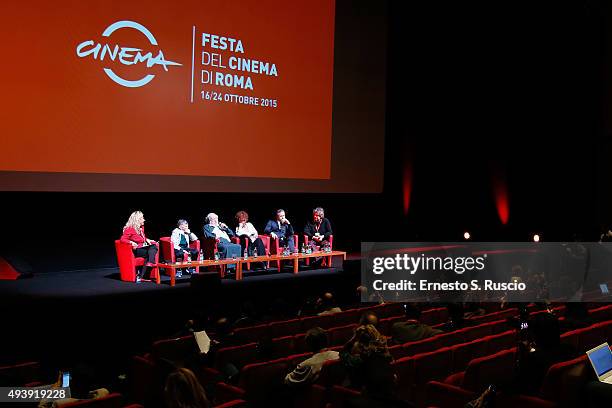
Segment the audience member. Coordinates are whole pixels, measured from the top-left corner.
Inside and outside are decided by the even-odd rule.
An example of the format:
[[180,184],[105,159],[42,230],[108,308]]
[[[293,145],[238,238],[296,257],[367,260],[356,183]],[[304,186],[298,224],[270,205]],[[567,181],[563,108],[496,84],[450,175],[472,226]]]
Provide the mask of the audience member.
[[326,361],[339,359],[339,354],[337,351],[327,350],[328,340],[326,331],[321,328],[318,327],[310,329],[306,334],[305,339],[306,344],[313,355],[301,363],[290,373],[285,378],[285,384],[292,386],[311,384],[317,380],[320,374],[323,365]]
[[156,265],[156,257],[158,250],[156,241],[146,238],[144,231],[145,218],[141,211],[134,211],[130,216],[123,229],[122,235],[120,239],[121,242],[131,244],[135,257],[141,257],[146,259],[145,267],[139,269],[136,278],[136,282],[140,282]]
[[167,408],[207,408],[212,407],[203,388],[192,371],[186,368],[179,368],[167,377],[164,390],[164,394]]
[[385,360],[392,361],[392,357],[388,348],[386,339],[373,325],[364,325],[357,328],[353,336],[345,345],[340,353],[340,357],[348,373],[350,384],[354,387],[360,388],[364,383],[364,376],[367,366],[366,362],[373,358],[381,358]]
[[364,374],[363,377],[364,383],[361,397],[348,399],[345,404],[345,408],[408,408],[413,407],[413,405],[398,398],[395,394],[395,390],[397,379],[393,372],[389,359],[376,356],[364,362],[363,370]]
[[341,312],[343,310],[337,306],[335,299],[332,293],[326,292],[322,297],[318,299],[317,304],[317,310],[319,310],[318,316],[328,315]]
[[571,346],[560,342],[560,327],[557,317],[548,313],[543,313],[537,315],[533,320],[529,322],[529,329],[532,339],[519,342],[518,355],[518,367],[515,380],[515,385],[516,391],[522,394],[537,394],[547,371],[550,366],[558,362],[570,360],[575,357],[575,352]]
[[269,234],[273,239],[278,239],[280,247],[287,247],[292,254],[296,251],[294,240],[293,238],[294,232],[293,228],[286,216],[284,209],[278,209],[276,212],[276,220],[269,220],[265,227],[264,232],[265,234]]
[[448,321],[443,326],[442,330],[446,332],[450,332],[464,328],[472,325],[472,322],[464,318],[464,311],[463,304],[459,303],[451,303],[447,306],[449,317]]
[[361,325],[371,325],[377,328],[378,328],[379,319],[376,313],[372,312],[373,311],[368,311],[361,316],[359,323]]
[[402,344],[408,342],[415,341],[431,337],[438,334],[442,333],[442,331],[431,327],[425,324],[420,323],[421,310],[413,305],[407,304],[405,307],[405,315],[407,320],[403,322],[397,322],[392,325],[391,334],[392,339],[395,344]]

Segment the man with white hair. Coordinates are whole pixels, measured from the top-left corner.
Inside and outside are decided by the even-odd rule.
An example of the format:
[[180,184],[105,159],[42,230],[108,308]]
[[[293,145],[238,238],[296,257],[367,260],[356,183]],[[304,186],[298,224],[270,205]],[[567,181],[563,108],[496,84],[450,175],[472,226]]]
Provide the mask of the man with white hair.
[[[230,257],[240,257],[241,247],[239,244],[235,244],[231,242],[230,238],[235,236],[235,233],[223,223],[219,221],[218,215],[214,213],[209,213],[205,219],[205,224],[203,228],[203,233],[205,238],[214,238],[218,240],[217,248],[222,259]],[[234,269],[236,265],[228,265],[228,269]]]

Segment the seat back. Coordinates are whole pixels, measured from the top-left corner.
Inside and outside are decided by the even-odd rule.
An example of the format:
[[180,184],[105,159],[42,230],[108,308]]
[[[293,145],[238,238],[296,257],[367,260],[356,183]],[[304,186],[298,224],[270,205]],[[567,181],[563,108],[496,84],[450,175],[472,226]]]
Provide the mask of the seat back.
[[572,360],[558,363],[551,366],[548,370],[541,387],[540,396],[545,399],[559,403],[565,406],[579,406],[578,399],[584,386],[589,381],[591,372],[587,362],[586,354]]
[[[117,258],[118,263],[120,271],[120,277],[122,281],[132,281],[132,282],[136,280],[136,273],[135,269],[137,265],[134,255],[132,246],[128,243],[124,243],[119,240],[115,240],[115,246]],[[144,261],[141,257],[140,265],[144,265]]]
[[191,357],[194,353],[198,351],[198,347],[194,335],[190,335],[177,338],[160,340],[153,343],[152,348],[152,354],[155,359],[163,359],[172,362],[184,362],[186,358]]
[[283,383],[285,377],[294,367],[290,365],[288,359],[283,358],[263,363],[249,364],[242,369],[238,386],[246,391],[247,400],[251,401],[256,404],[260,403],[270,397],[272,398],[271,391],[278,389]]
[[220,369],[228,364],[232,364],[239,369],[249,364],[257,362],[257,343],[248,343],[248,344],[237,346],[225,347],[218,350],[215,356],[215,366]]
[[490,384],[496,384],[500,386],[511,380],[511,376],[507,373],[512,373],[515,365],[515,349],[509,349],[487,356],[474,359],[469,363],[464,375],[462,387],[468,390],[480,392]]
[[175,255],[173,242],[171,241],[171,237],[160,237],[160,248],[164,262],[175,263],[176,259]]

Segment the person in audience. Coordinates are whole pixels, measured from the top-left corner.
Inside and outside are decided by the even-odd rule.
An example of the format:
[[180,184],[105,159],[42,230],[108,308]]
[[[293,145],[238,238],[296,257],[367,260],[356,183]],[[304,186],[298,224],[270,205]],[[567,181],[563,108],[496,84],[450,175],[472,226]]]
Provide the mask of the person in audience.
[[397,382],[397,378],[388,359],[377,356],[367,360],[364,364],[363,369],[363,385],[362,396],[348,399],[344,406],[347,408],[411,408],[415,406],[400,399],[395,394],[395,389]]
[[[96,376],[92,367],[83,363],[78,363],[71,371],[70,390],[71,394],[70,398],[54,400],[45,399],[40,402],[38,408],[59,408],[80,401],[91,400],[101,398],[110,394],[109,390],[105,388],[96,388],[95,381]],[[60,372],[57,382],[49,387],[51,389],[61,387],[62,377]]]
[[560,343],[560,327],[557,317],[549,313],[538,314],[537,316],[529,322],[529,329],[532,339],[527,339],[518,343],[518,366],[515,381],[515,385],[516,391],[522,394],[536,395],[549,368],[556,363],[569,360],[575,357],[575,350],[569,345]]
[[569,302],[565,305],[566,307],[565,318],[560,324],[563,332],[586,327],[587,327],[597,322],[589,315],[587,308],[584,303],[580,302]]
[[203,388],[192,371],[186,368],[179,368],[167,377],[164,389],[164,395],[167,408],[207,408],[212,407]]
[[462,303],[451,303],[447,306],[449,317],[448,321],[444,324],[443,329],[444,332],[450,332],[464,328],[472,325],[472,322],[464,318],[464,308]]
[[135,281],[140,282],[156,265],[156,256],[158,251],[157,242],[153,240],[146,238],[144,231],[145,218],[141,211],[134,211],[131,215],[123,228],[123,232],[120,241],[124,243],[131,244],[135,256],[146,258],[146,263],[144,268],[140,268]]
[[304,234],[312,241],[318,246],[324,246],[325,242],[329,243],[330,236],[333,235],[331,225],[328,219],[324,217],[324,208],[318,207],[313,210],[313,219],[307,223],[304,229]]
[[327,349],[328,345],[328,340],[326,330],[316,327],[311,329],[306,333],[305,338],[306,344],[313,355],[301,363],[291,372],[285,378],[285,384],[292,386],[299,386],[313,383],[318,379],[323,365],[326,361],[339,359],[339,352]]
[[264,229],[264,233],[269,235],[273,238],[279,240],[279,245],[282,247],[287,247],[291,253],[294,253],[296,250],[293,238],[294,232],[293,228],[286,216],[284,209],[278,209],[276,212],[276,220],[269,220]]
[[392,325],[391,334],[392,339],[395,344],[401,344],[409,342],[416,341],[434,336],[443,332],[442,331],[431,327],[425,324],[420,323],[421,311],[413,305],[407,304],[405,307],[405,315],[407,320],[403,322],[397,322]]
[[340,354],[340,359],[347,370],[349,379],[351,386],[359,388],[364,384],[364,375],[367,368],[367,362],[373,359],[382,359],[391,362],[392,358],[388,348],[386,339],[373,325],[364,325],[357,328],[353,336],[344,346]]
[[[191,248],[189,244],[198,239],[196,235],[190,231],[189,226],[187,221],[183,219],[179,219],[177,223],[177,227],[172,231],[171,240],[174,246],[175,257],[187,260],[188,255],[193,260],[197,260],[199,253],[196,248]],[[184,271],[188,274],[192,273],[195,269],[189,268]]]
[[376,313],[372,312],[373,311],[368,311],[361,316],[359,324],[362,325],[371,325],[377,328],[378,328],[379,319]]
[[[235,217],[238,223],[236,230],[236,235],[240,238],[241,252],[244,254],[246,248],[249,256],[253,256],[255,252],[259,255],[266,255],[266,250],[263,241],[258,237],[258,233],[254,226],[248,221],[249,217],[247,212],[243,211],[238,211]],[[264,263],[260,263],[262,268],[266,270],[266,266]]]
[[317,308],[320,312],[318,314],[319,316],[328,315],[341,312],[343,310],[337,306],[335,299],[332,293],[326,292],[322,297],[318,299],[317,304]]
[[[239,244],[235,244],[231,242],[230,238],[235,236],[235,233],[223,223],[219,221],[218,215],[214,213],[209,213],[205,219],[205,224],[203,228],[203,233],[205,238],[214,238],[218,240],[217,248],[222,259],[231,258],[240,256],[241,248]],[[235,269],[235,265],[233,264],[228,265],[228,269]]]

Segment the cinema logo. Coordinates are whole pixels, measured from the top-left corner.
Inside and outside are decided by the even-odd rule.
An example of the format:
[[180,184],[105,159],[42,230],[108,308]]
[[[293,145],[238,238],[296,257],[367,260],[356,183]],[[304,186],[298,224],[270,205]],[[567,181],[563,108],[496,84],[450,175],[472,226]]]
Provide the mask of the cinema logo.
[[[77,45],[76,50],[77,56],[81,58],[91,57],[95,60],[105,61],[105,59],[128,66],[136,65],[145,63],[147,68],[151,68],[157,65],[161,65],[167,73],[169,66],[181,66],[182,64],[165,59],[163,52],[160,48],[156,56],[151,52],[142,53],[143,49],[116,45],[112,46],[108,44],[97,43],[92,40],[86,40]],[[129,28],[137,30],[145,36],[151,45],[158,46],[157,40],[147,28],[137,22],[124,20],[116,22],[107,27],[102,34],[103,37],[109,37],[116,31],[123,28]],[[149,83],[156,76],[153,74],[148,74],[137,80],[128,80],[118,75],[110,68],[102,68],[107,76],[116,83],[125,87],[134,88],[143,86]]]

